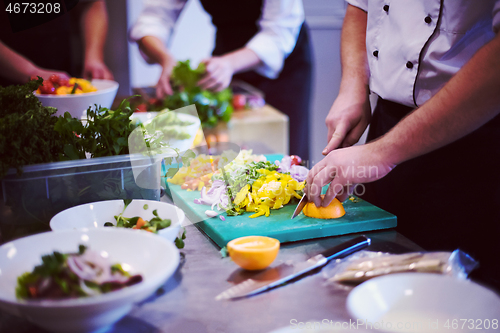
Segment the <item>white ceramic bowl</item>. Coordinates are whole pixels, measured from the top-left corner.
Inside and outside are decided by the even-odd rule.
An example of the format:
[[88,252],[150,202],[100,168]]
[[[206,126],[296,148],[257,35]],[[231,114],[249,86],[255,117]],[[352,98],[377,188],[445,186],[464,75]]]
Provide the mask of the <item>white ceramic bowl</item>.
[[[53,231],[62,230],[80,229],[84,228],[89,229],[104,228],[119,229],[111,227],[103,227],[106,222],[116,223],[114,216],[119,214],[123,211],[124,205],[123,200],[107,200],[76,206],[62,211],[54,216],[50,221],[50,226]],[[132,217],[139,216],[145,220],[149,220],[154,217],[153,211],[157,210],[158,216],[164,219],[171,219],[171,223],[170,227],[158,231],[158,235],[172,242],[175,240],[185,219],[185,215],[183,211],[177,207],[168,203],[150,200],[134,199],[125,210],[123,216],[128,217]]]
[[[172,243],[145,231],[111,228],[101,228],[89,230],[74,230],[47,232],[26,237],[5,244],[0,247],[0,308],[9,313],[21,316],[41,327],[53,332],[90,332],[110,326],[128,313],[134,304],[147,298],[166,282],[179,265],[179,251]],[[83,244],[96,251],[108,254],[110,261],[130,265],[130,273],[142,275],[143,281],[135,285],[119,290],[96,296],[63,300],[30,301],[18,300],[15,295],[18,276],[28,271],[32,271],[35,266],[41,263],[41,256],[56,251],[64,253],[77,251],[79,244]]]
[[361,320],[373,325],[377,323],[379,331],[402,332],[471,332],[477,329],[482,331],[495,330],[493,320],[500,326],[500,297],[490,290],[469,280],[463,280],[444,275],[425,273],[403,273],[383,276],[371,279],[354,288],[347,297],[347,308],[350,314],[356,321]]
[[73,118],[81,119],[82,116],[90,105],[93,109],[96,104],[110,109],[117,93],[119,85],[117,82],[110,80],[95,79],[90,82],[97,88],[97,92],[92,92],[80,94],[56,95],[39,94],[35,93],[37,97],[44,106],[49,106],[57,108],[56,116],[63,115],[67,111],[71,114]]

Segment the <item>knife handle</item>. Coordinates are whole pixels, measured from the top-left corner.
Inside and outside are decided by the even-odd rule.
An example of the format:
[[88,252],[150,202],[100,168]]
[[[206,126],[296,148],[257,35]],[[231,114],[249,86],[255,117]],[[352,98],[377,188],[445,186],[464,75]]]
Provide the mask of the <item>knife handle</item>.
[[367,247],[371,244],[371,239],[365,236],[360,236],[355,238],[323,251],[321,254],[329,261],[333,259],[342,258],[357,251]]

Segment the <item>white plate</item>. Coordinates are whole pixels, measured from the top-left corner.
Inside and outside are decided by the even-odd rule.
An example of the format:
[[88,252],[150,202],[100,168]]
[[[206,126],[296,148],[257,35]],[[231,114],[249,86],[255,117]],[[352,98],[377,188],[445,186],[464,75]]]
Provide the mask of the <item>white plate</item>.
[[378,325],[378,330],[396,332],[466,332],[492,330],[497,332],[500,328],[500,297],[490,290],[469,280],[463,280],[444,275],[425,273],[404,273],[383,276],[371,279],[354,288],[348,296],[347,301],[347,308],[354,320],[361,320],[374,325]]
[[[0,247],[0,309],[12,314],[21,316],[50,331],[61,332],[88,332],[109,326],[127,314],[134,304],[147,298],[166,282],[179,265],[179,251],[171,242],[147,232],[120,228],[101,228],[88,230],[72,230],[47,232],[26,237],[5,244]],[[25,272],[32,271],[35,265],[41,264],[41,256],[57,251],[64,253],[76,252],[80,244],[108,256],[111,262],[129,266],[131,274],[142,274],[143,281],[135,285],[119,290],[96,296],[65,300],[23,301],[16,299],[15,292],[17,277]]]
[[[107,200],[76,206],[65,210],[55,215],[50,222],[50,226],[52,230],[66,230],[88,228],[86,229],[107,228],[115,228],[111,227],[103,227],[106,222],[116,223],[114,216],[119,214],[123,211],[124,205],[123,200]],[[168,203],[150,200],[134,199],[125,210],[123,216],[128,217],[132,217],[139,216],[145,220],[149,220],[154,217],[153,211],[157,210],[158,216],[164,219],[171,219],[171,226],[162,230],[158,231],[158,235],[168,240],[173,242],[178,235],[181,227],[185,220],[185,215],[183,211],[177,207]]]

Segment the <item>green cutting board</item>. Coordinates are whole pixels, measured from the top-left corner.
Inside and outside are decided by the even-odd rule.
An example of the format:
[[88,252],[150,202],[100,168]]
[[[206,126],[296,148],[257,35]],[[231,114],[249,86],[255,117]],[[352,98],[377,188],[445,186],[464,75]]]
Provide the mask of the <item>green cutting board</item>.
[[[396,227],[397,223],[396,216],[385,211],[361,199],[353,201],[347,200],[344,204],[345,214],[342,218],[327,220],[307,217],[302,213],[292,220],[291,217],[296,206],[297,200],[277,210],[272,210],[269,217],[262,216],[255,218],[248,218],[253,213],[247,213],[237,216],[228,216],[224,213],[220,214],[225,217],[224,221],[217,217],[210,218],[205,214],[205,210],[211,210],[210,206],[195,204],[194,199],[200,198],[200,191],[183,191],[179,185],[168,184],[167,192],[177,206],[183,210],[191,221],[201,221],[194,224],[210,237],[216,244],[222,248],[231,240],[242,236],[258,235],[277,238],[281,243],[310,239],[340,235]],[[272,161],[281,159],[282,155],[267,155],[268,160]]]

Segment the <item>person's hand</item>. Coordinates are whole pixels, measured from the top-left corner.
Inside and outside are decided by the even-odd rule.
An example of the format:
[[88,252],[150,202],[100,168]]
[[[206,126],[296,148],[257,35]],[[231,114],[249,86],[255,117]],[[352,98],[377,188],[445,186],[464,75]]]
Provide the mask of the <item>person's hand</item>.
[[156,86],[156,96],[158,99],[162,99],[167,95],[171,95],[173,94],[173,90],[171,86],[170,79],[173,69],[175,66],[175,62],[171,61],[169,61],[162,66],[162,71]]
[[[345,148],[332,151],[321,161],[310,170],[307,177],[305,192],[309,200],[313,202],[317,206],[328,206],[337,195],[341,202],[345,200],[357,184],[372,182],[381,178],[388,174],[395,166],[389,158],[390,154],[384,153],[386,150],[382,142],[379,140],[372,143]],[[320,196],[322,187],[330,182],[329,187],[322,201]]]
[[215,91],[220,91],[228,87],[231,81],[234,71],[231,62],[224,56],[220,57],[212,57],[201,62],[205,64],[206,72],[200,80],[199,79],[198,85],[200,88]]
[[112,73],[106,65],[102,61],[94,60],[85,60],[82,76],[83,78],[91,80],[92,79],[100,79],[113,80],[114,78]]
[[69,80],[70,76],[68,73],[62,71],[47,69],[41,68],[37,68],[31,73],[31,77],[28,79],[35,79],[39,76],[43,78],[44,81],[49,80],[52,75],[55,74],[59,76],[59,78],[64,78],[68,80]]
[[326,155],[336,148],[342,148],[351,146],[358,141],[370,122],[371,114],[371,110],[368,96],[362,96],[359,98],[350,94],[339,94],[332,106],[325,120],[328,130],[328,143],[322,153]]

